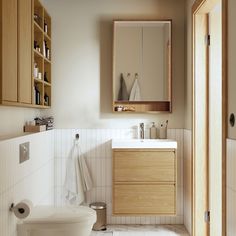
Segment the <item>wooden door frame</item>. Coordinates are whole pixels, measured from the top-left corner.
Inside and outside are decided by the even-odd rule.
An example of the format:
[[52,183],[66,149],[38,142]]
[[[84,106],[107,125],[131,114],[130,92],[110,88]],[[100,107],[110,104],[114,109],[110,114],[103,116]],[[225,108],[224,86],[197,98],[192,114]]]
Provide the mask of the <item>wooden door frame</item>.
[[[227,126],[228,104],[228,51],[228,0],[221,0],[222,4],[222,232],[222,236],[227,236],[226,221],[226,160],[226,152]],[[195,82],[194,84],[195,78],[195,46],[194,42],[195,36],[195,23],[194,19],[199,10],[205,3],[214,1],[210,0],[196,0],[192,7],[192,130],[193,128],[192,137],[192,172],[191,170],[192,176],[192,217],[192,230],[191,235],[196,236],[195,222],[198,220],[195,216],[195,206],[197,194],[195,190],[195,137]],[[208,130],[205,134],[208,135]],[[210,235],[208,229],[208,235]],[[209,104],[206,105],[209,106]],[[209,175],[209,173],[206,174]]]

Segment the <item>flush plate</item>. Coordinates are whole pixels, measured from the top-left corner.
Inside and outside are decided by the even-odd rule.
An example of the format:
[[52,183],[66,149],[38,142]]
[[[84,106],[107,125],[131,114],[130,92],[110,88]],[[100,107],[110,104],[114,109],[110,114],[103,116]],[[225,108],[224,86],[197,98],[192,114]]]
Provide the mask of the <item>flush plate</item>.
[[19,145],[19,154],[20,152],[19,162],[20,164],[28,160],[29,160],[30,154],[30,143],[28,142],[24,143],[23,143]]

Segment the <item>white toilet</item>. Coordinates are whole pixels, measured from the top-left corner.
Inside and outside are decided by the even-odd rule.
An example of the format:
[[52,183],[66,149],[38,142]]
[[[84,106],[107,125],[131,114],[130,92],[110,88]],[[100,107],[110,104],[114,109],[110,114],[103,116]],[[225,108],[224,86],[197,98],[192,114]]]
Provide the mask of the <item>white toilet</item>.
[[18,225],[18,236],[89,236],[91,232],[93,225],[96,221],[96,212],[92,209],[88,207],[83,206],[73,207],[58,207],[41,206],[33,208],[31,215],[20,223]]

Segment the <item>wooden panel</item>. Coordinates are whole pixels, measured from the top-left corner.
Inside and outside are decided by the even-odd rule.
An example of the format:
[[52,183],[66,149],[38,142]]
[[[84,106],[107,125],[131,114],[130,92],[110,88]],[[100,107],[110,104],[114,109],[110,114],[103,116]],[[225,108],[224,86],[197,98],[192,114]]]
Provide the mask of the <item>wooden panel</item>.
[[[208,151],[207,144],[208,129],[207,124],[207,57],[207,47],[206,43],[205,38],[207,34],[207,14],[195,14],[194,17],[194,39],[193,37],[194,43],[194,80],[193,84],[194,88],[194,100],[193,107],[194,111],[193,148],[194,167],[193,171],[194,181],[194,194],[196,194],[193,199],[194,203],[193,218],[194,228],[193,226],[194,235],[207,235],[208,231],[208,225],[205,221],[203,216],[205,212],[208,208],[208,193],[207,189],[208,185],[208,160],[207,155]],[[199,94],[201,96],[196,96]]]
[[166,215],[175,215],[175,185],[152,185],[148,184],[138,185],[130,185],[115,185],[114,187],[113,210],[114,214],[143,215],[161,214]]
[[1,12],[2,30],[1,34],[2,38],[2,46],[1,50],[2,56],[1,63],[2,69],[1,77],[2,83],[2,100],[14,102],[18,101],[17,100],[17,0],[1,0]]
[[174,182],[176,174],[175,169],[175,152],[157,151],[147,151],[143,150],[139,152],[137,151],[120,151],[114,152],[114,180],[119,182],[124,181],[130,181],[143,182],[147,181],[158,182]]
[[22,1],[18,1],[18,101],[22,103],[26,103],[30,104],[31,103],[32,79],[32,71],[31,73],[32,67],[31,68],[32,58],[32,23],[31,0],[20,0]]

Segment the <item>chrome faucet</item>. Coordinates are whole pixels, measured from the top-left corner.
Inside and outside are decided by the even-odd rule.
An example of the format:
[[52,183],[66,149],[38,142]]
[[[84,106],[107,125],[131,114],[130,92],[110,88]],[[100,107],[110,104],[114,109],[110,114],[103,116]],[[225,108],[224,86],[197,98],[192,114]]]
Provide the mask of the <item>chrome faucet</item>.
[[140,126],[140,139],[144,139],[144,123],[140,123],[139,128]]

